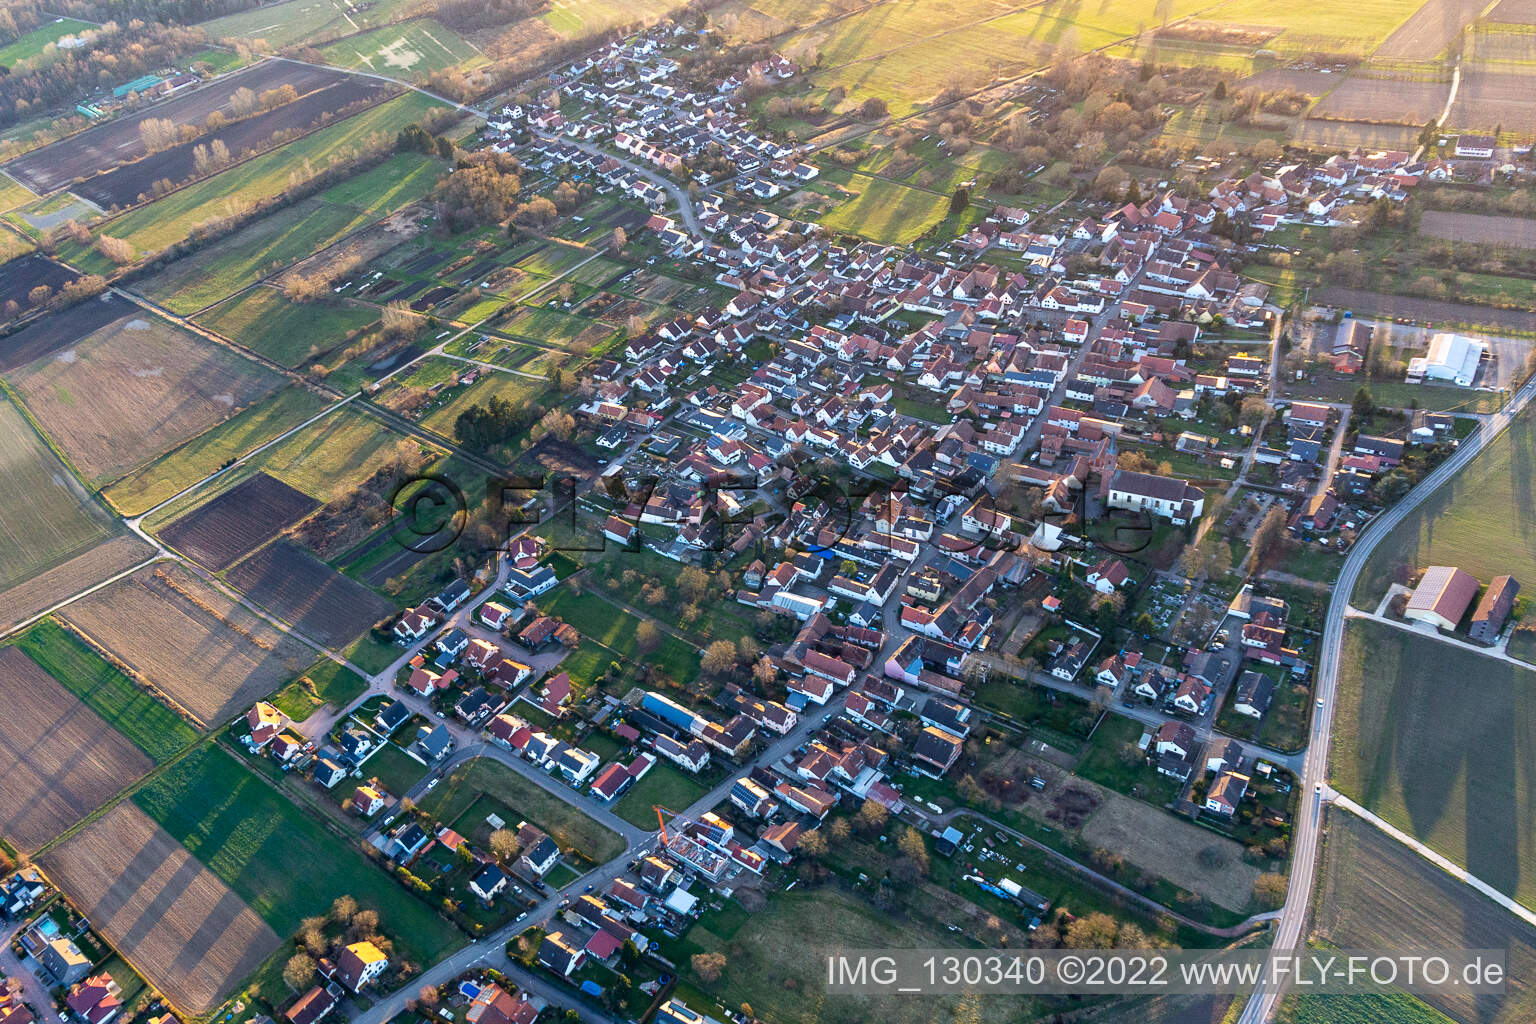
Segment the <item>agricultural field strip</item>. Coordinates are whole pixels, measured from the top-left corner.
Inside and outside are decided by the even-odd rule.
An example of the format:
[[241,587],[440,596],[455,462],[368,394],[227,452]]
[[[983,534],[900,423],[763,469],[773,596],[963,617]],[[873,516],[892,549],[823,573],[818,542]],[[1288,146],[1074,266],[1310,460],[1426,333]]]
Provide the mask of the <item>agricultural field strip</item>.
[[278,935],[239,896],[132,802],[123,801],[49,852],[43,863],[117,950],[177,1006],[198,1014],[207,1013],[234,984],[249,975],[281,944]]
[[0,691],[4,694],[7,711],[0,719],[0,828],[13,845],[26,851],[37,851],[153,767],[153,761],[15,646],[0,647]]
[[[878,124],[872,124],[852,132],[836,132],[829,136],[824,133],[810,140],[805,147],[806,156],[821,150],[840,147],[874,133],[891,129],[907,121],[958,105],[979,93],[1018,87],[1046,71],[1051,64],[1046,63],[1006,78],[997,79],[980,88],[967,91],[964,95],[945,103],[934,103]],[[1190,12],[1169,24],[1175,24],[1197,18],[1224,5],[1229,0],[1217,0],[1212,4]],[[1089,54],[1109,51],[1135,37],[1135,33],[1118,37],[1088,51]],[[987,21],[1045,7],[1051,0],[1040,0],[1036,3],[1023,5],[1006,14],[989,17]],[[839,15],[834,20],[858,14],[887,0],[879,0],[867,7]],[[784,32],[785,36],[806,31],[804,27],[792,26]],[[965,26],[951,31],[960,31],[976,26]],[[824,21],[814,24],[811,28],[828,23]],[[999,92],[998,99],[1005,99],[1006,95]],[[818,70],[837,70],[833,67]]]
[[145,157],[146,149],[138,125],[149,119],[170,120],[176,124],[202,124],[213,111],[228,111],[231,96],[239,88],[249,88],[258,94],[291,83],[301,94],[344,79],[344,73],[334,69],[273,60],[265,61],[219,77],[162,103],[152,104],[132,116],[103,123],[13,159],[2,169],[40,195],[50,195],[64,188],[76,177],[92,175]]
[[1397,842],[1406,846],[1442,870],[1461,881],[1508,912],[1536,927],[1536,913],[1498,890],[1430,847],[1370,811],[1342,793],[1329,795],[1330,802],[1354,814],[1383,832]]

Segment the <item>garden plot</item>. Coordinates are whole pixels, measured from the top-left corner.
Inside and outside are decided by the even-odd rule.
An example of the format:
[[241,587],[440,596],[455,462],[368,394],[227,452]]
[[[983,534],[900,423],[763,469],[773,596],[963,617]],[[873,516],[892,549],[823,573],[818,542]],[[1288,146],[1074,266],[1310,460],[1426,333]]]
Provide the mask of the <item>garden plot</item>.
[[125,801],[45,857],[44,866],[103,936],[156,986],[180,1011],[204,1015],[277,949],[281,939],[245,902],[139,808]]
[[150,760],[14,646],[0,647],[0,691],[6,710],[0,717],[0,834],[22,851],[36,850],[126,786],[141,777],[151,768]]
[[94,332],[76,344],[6,375],[32,414],[84,477],[98,484],[114,480],[224,420],[274,390],[283,382],[275,373],[156,317],[132,314]]
[[222,723],[312,664],[315,653],[179,565],[148,567],[68,606],[60,615],[84,635],[119,659],[202,724]]

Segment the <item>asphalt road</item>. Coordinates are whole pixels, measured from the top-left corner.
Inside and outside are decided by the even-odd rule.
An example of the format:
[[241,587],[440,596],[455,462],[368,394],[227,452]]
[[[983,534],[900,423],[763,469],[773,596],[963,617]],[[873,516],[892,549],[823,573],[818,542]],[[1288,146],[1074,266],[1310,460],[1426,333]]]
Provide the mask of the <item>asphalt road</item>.
[[[1329,601],[1318,657],[1316,697],[1323,704],[1317,709],[1301,775],[1303,807],[1298,811],[1293,839],[1293,853],[1286,901],[1276,924],[1273,948],[1279,951],[1295,950],[1301,939],[1317,865],[1323,804],[1332,796],[1326,785],[1326,768],[1337,689],[1343,635],[1350,596],[1374,547],[1440,486],[1460,472],[1492,440],[1505,429],[1536,392],[1536,377],[1513,394],[1505,410],[1489,417],[1477,432],[1465,439],[1457,451],[1408,494],[1402,501],[1371,523],[1349,553]],[[1261,1024],[1271,1019],[1284,992],[1275,986],[1260,985],[1248,1000],[1238,1024]]]

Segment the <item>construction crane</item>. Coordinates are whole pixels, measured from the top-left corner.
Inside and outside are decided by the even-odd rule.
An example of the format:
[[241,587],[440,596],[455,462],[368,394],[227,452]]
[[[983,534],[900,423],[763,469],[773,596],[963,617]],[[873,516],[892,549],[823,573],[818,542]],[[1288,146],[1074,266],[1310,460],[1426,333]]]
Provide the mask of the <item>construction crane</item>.
[[663,811],[675,818],[678,812],[672,810],[661,805],[653,805],[653,809],[657,815],[662,845],[664,846],[668,843],[668,839],[665,821],[663,817]]

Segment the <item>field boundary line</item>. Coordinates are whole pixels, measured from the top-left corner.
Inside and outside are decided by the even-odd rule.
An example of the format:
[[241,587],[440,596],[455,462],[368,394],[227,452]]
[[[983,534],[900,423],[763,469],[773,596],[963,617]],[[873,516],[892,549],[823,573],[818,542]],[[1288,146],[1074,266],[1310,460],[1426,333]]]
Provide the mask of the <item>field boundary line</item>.
[[1425,844],[1388,822],[1342,793],[1334,793],[1331,802],[1368,822],[1398,842],[1408,847],[1435,865],[1527,923],[1536,926],[1536,914],[1514,899],[1501,892]]

